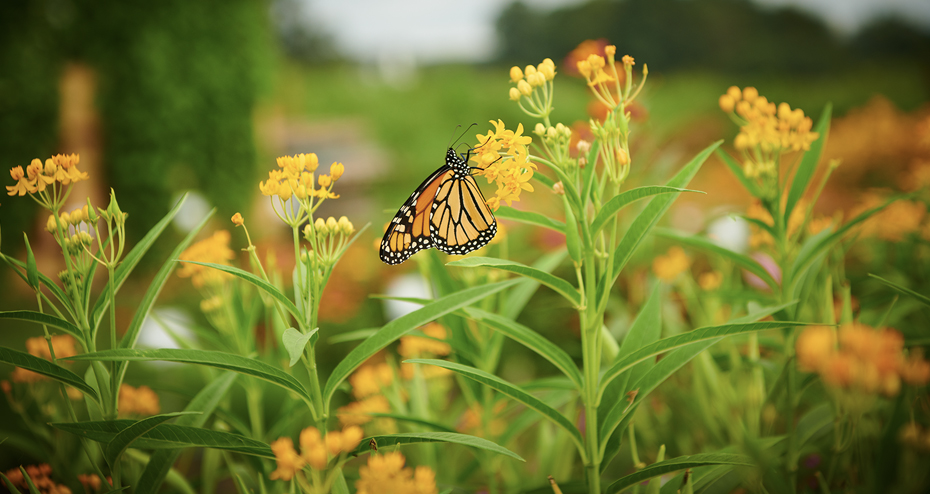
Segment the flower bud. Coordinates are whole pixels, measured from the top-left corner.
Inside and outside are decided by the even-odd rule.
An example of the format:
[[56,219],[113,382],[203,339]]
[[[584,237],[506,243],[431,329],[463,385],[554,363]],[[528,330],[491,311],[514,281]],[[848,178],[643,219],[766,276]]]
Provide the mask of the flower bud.
[[758,90],[753,87],[745,87],[742,92],[742,97],[744,101],[751,103],[756,100],[759,95]]
[[47,221],[46,227],[46,231],[50,233],[55,233],[57,230],[57,224],[55,215],[50,215]]
[[611,58],[615,56],[616,52],[616,46],[614,45],[607,45],[604,49],[606,55]]
[[537,71],[535,67],[531,65],[527,65],[525,69],[525,77],[528,79],[534,75],[535,75]]
[[350,235],[354,233],[354,225],[350,222],[346,216],[341,216],[338,222],[339,227],[342,233],[346,235]]
[[560,181],[554,184],[552,189],[554,194],[561,195],[565,195],[564,184]]
[[313,233],[313,227],[309,224],[308,224],[304,226],[303,233],[304,238],[308,240],[309,241],[311,241],[311,237]]
[[236,227],[241,226],[244,224],[244,220],[242,216],[242,215],[238,212],[232,216],[231,220]]
[[69,213],[67,212],[62,212],[60,216],[61,222],[63,227],[65,227],[69,224],[71,223],[71,218]]
[[49,176],[53,176],[57,170],[57,166],[52,159],[47,159],[45,163],[44,169],[44,173]]
[[308,196],[308,191],[305,185],[301,183],[301,184],[295,186],[293,190],[294,195],[297,199],[302,200],[306,199]]
[[731,86],[727,89],[726,94],[732,98],[734,102],[739,102],[742,97],[742,93],[739,87],[735,86]]
[[521,94],[525,96],[529,96],[533,91],[532,87],[526,80],[522,80],[517,83],[517,88]]
[[542,75],[546,81],[550,81],[554,79],[555,73],[554,67],[547,64],[540,64],[538,68],[538,74]]
[[317,218],[314,223],[314,228],[318,235],[326,235],[329,233],[326,224],[325,220],[321,218]]
[[537,123],[534,129],[534,134],[535,134],[541,137],[542,136],[546,133],[546,129],[544,125],[541,123]]
[[511,87],[509,91],[509,99],[513,101],[519,101],[522,96],[520,90],[519,90],[515,87]]
[[344,173],[344,165],[338,162],[334,162],[330,168],[330,176],[334,182],[338,180]]
[[76,225],[80,223],[85,220],[82,208],[74,209],[70,214],[70,221],[72,225]]
[[576,143],[576,148],[579,152],[580,153],[586,155],[590,151],[591,147],[591,143],[585,140],[579,140],[577,144]]
[[330,233],[331,234],[333,234],[337,232],[338,227],[338,223],[336,219],[332,217],[329,217],[326,221],[326,227]]
[[616,156],[618,163],[622,166],[628,165],[630,163],[630,159],[628,153],[622,148],[618,148],[617,153],[616,151]]
[[87,208],[86,214],[89,223],[95,223],[99,220],[99,216],[97,210],[91,203],[88,197],[86,206]]
[[790,120],[792,112],[790,106],[785,102],[783,102],[778,105],[777,110],[777,115],[780,120]]
[[721,110],[727,113],[730,113],[734,110],[736,102],[729,94],[725,94],[720,96],[718,103]]
[[549,127],[547,130],[546,134],[547,138],[552,139],[554,139],[557,135],[557,131],[555,127]]
[[517,66],[513,66],[510,70],[510,78],[513,83],[517,83],[524,78],[522,70]]

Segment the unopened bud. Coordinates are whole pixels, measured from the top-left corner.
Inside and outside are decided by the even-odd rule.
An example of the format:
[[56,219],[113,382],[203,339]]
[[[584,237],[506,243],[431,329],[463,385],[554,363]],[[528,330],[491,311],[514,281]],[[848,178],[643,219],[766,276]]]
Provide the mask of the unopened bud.
[[330,175],[333,181],[337,181],[343,174],[345,169],[343,164],[338,162],[334,162],[331,166],[330,171]]
[[350,235],[354,233],[354,227],[352,223],[351,223],[346,216],[342,216],[338,221],[338,224],[341,232],[346,235]]
[[560,181],[553,185],[553,193],[560,195],[564,195],[565,193],[564,187],[563,183]]
[[329,217],[326,221],[326,226],[329,231],[331,234],[336,233],[338,227],[338,223],[336,219],[332,217]]
[[314,223],[314,228],[318,235],[327,235],[328,233],[325,220],[321,218],[317,218]]
[[537,123],[535,126],[534,130],[534,134],[535,134],[541,137],[542,136],[546,133],[546,127],[541,123]]
[[580,154],[586,155],[590,151],[592,144],[584,139],[577,141],[576,148]]
[[630,163],[630,159],[628,153],[622,148],[618,148],[616,155],[618,163],[622,166],[624,166]]
[[518,101],[521,99],[522,95],[520,91],[520,90],[515,87],[511,87],[509,91],[509,99],[513,101]]
[[55,233],[57,230],[57,225],[56,216],[54,215],[50,215],[47,221],[46,228],[46,230],[50,233]]
[[517,83],[517,88],[521,94],[525,96],[529,96],[533,91],[532,87],[526,80],[522,80]]
[[513,66],[510,70],[510,78],[513,83],[517,83],[524,78],[523,71],[517,66]]
[[60,221],[61,219],[62,226],[66,226],[71,223],[71,217],[69,213],[67,212],[62,212],[60,216]]
[[237,213],[236,213],[232,216],[231,220],[232,222],[236,227],[241,226],[244,224],[244,220],[242,216],[238,211]]

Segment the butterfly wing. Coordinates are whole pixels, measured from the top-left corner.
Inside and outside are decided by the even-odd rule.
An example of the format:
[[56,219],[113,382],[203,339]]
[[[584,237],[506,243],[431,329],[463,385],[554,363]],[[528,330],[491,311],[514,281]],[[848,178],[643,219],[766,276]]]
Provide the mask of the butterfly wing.
[[442,252],[455,255],[463,255],[486,245],[494,236],[497,230],[496,221],[473,177],[468,175],[451,174],[440,178],[434,200],[433,211],[429,225],[433,245]]
[[449,166],[444,165],[432,174],[417,188],[400,208],[389,224],[381,244],[380,257],[383,262],[393,265],[402,263],[419,250],[433,247],[432,234],[430,222],[431,212],[435,209],[434,201],[441,184],[454,174]]

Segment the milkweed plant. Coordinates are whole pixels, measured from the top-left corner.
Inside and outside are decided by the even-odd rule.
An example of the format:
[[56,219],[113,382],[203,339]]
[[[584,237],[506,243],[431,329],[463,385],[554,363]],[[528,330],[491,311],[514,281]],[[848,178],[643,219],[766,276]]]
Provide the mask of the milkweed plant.
[[[88,201],[68,212],[73,184],[87,179],[77,155],[59,155],[12,168],[8,196],[35,201],[48,215],[45,230],[61,254],[56,278],[44,275],[26,235],[24,260],[2,255],[4,263],[35,293],[34,307],[0,313],[0,318],[41,325],[44,336],[25,340],[25,349],[0,347],[0,360],[14,367],[2,384],[6,405],[27,430],[3,428],[3,449],[36,461],[0,475],[10,492],[157,492],[165,485],[177,492],[231,490],[266,493],[639,492],[921,492],[928,486],[930,364],[922,356],[927,334],[887,327],[894,301],[883,311],[858,310],[844,266],[847,255],[858,243],[873,242],[909,214],[899,204],[926,205],[924,190],[872,200],[845,219],[814,214],[821,194],[839,162],[821,160],[831,121],[829,104],[816,122],[789,103],[774,104],[752,87],[726,89],[717,103],[739,130],[732,142],[715,141],[679,166],[663,184],[630,186],[631,172],[649,167],[636,154],[637,111],[648,76],[648,66],[604,43],[586,42],[569,55],[566,72],[583,80],[595,111],[586,124],[557,122],[555,80],[561,77],[551,59],[509,71],[509,98],[527,117],[516,125],[494,118],[469,155],[479,183],[497,188],[486,204],[504,225],[486,248],[454,260],[429,249],[412,257],[418,271],[431,281],[432,298],[406,300],[420,307],[377,328],[334,334],[320,318],[321,301],[337,265],[366,230],[348,219],[318,216],[320,204],[340,199],[339,179],[353,169],[335,161],[327,170],[313,153],[281,157],[257,188],[292,235],[283,258],[252,243],[247,218],[237,212],[226,228],[205,232],[211,212],[172,249],[150,280],[127,326],[116,317],[117,294],[181,208],[183,199],[134,246],[126,243],[126,214],[112,191],[106,208]],[[687,186],[709,159],[721,161],[753,200],[728,220],[749,225],[752,254],[738,252],[705,233],[686,233],[657,225],[679,195],[703,193]],[[178,348],[146,349],[137,345],[146,320],[171,328],[152,310],[173,276],[190,280],[205,326],[173,334]],[[147,361],[179,362],[201,385],[195,395],[159,401],[158,374],[126,371]],[[518,322],[534,295],[546,291],[552,310],[577,323],[577,333],[551,338],[552,331]],[[520,383],[507,379],[508,339],[548,362],[549,376]],[[510,258],[511,231],[544,231],[565,241],[534,260]],[[320,366],[322,339],[351,347],[330,370]],[[930,305],[928,297],[876,275],[883,288],[917,304]],[[918,235],[917,224],[894,234]],[[531,207],[513,207],[529,195]]]

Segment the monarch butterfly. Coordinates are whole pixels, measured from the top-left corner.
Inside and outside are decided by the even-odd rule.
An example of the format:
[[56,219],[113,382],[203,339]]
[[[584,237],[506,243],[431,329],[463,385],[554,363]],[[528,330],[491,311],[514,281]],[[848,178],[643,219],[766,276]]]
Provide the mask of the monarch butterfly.
[[445,164],[423,181],[400,208],[390,223],[381,243],[380,257],[383,262],[393,265],[402,263],[419,250],[434,247],[448,254],[463,255],[486,245],[497,233],[496,221],[473,177],[467,163],[471,152],[471,148],[464,156],[458,155],[451,146],[446,153]]

